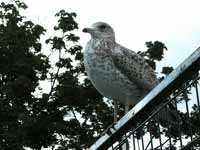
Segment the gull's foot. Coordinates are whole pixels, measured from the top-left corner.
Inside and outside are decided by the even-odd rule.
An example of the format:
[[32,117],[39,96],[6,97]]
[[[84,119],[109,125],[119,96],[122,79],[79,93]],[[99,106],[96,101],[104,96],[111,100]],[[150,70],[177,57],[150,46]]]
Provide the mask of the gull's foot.
[[116,130],[114,126],[116,123],[112,123],[114,124],[109,125],[102,134],[103,136],[105,134],[112,135],[115,131]]

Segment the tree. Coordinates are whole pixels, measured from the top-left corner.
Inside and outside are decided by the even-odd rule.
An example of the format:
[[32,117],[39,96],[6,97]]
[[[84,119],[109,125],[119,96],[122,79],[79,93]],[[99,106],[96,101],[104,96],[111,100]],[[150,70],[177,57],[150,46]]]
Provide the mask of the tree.
[[[86,148],[96,140],[101,132],[111,123],[112,109],[102,100],[102,96],[95,90],[88,79],[84,77],[85,73],[82,61],[83,57],[81,50],[83,48],[77,44],[79,37],[72,32],[79,27],[75,21],[76,13],[68,13],[63,10],[56,14],[58,21],[58,25],[54,27],[55,33],[57,35],[61,32],[61,36],[54,36],[46,40],[47,44],[51,45],[51,50],[49,50],[52,55],[58,55],[58,61],[54,64],[50,61],[50,57],[42,52],[42,44],[40,40],[41,35],[46,31],[41,25],[35,24],[31,21],[25,21],[25,17],[20,15],[20,11],[27,8],[26,4],[17,0],[7,4],[2,2],[0,6],[0,96],[0,149],[5,150],[20,150],[29,147],[38,150],[44,147],[54,147],[58,145],[56,149],[70,149],[68,148],[82,149]],[[40,81],[47,80],[51,83],[51,89],[49,93],[45,93],[40,86]],[[34,93],[38,90],[43,94],[39,96]]]
[[39,118],[41,111],[36,111],[38,110],[33,108],[39,106],[38,104],[42,102],[43,99],[34,97],[32,93],[33,93],[38,86],[40,80],[46,79],[46,75],[50,66],[47,57],[41,53],[41,44],[39,41],[40,36],[44,33],[45,29],[39,25],[35,25],[30,21],[22,21],[24,17],[20,16],[18,9],[25,9],[26,5],[18,1],[15,1],[15,4],[6,4],[2,2],[0,6],[0,17],[1,21],[0,28],[0,100],[0,128],[1,132],[0,137],[0,149],[23,149],[23,146],[29,145],[33,142],[31,133],[34,126],[39,120],[36,118]]

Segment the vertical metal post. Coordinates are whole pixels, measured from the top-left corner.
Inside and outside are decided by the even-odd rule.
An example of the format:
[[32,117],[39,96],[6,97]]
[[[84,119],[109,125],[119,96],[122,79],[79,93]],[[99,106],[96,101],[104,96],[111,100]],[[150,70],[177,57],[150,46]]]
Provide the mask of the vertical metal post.
[[161,137],[160,124],[158,122],[158,126],[159,130],[158,129],[159,133],[159,138],[160,146],[160,150],[162,150],[162,141]]
[[138,150],[140,150],[140,146],[138,138],[137,139]]
[[143,134],[141,138],[142,146],[142,150],[144,150],[144,143]]
[[[185,102],[186,104],[186,108],[188,120],[189,120],[190,120],[189,109],[188,103],[188,99],[186,99]],[[189,124],[190,135],[191,141],[193,140],[192,133],[192,131],[191,124]],[[189,121],[189,122],[190,122],[191,121]]]
[[120,146],[121,147],[120,150],[129,150],[129,146],[128,137],[127,138],[126,133],[122,138],[122,142],[121,140],[122,144],[121,142]]
[[182,148],[183,147],[182,138],[181,131],[181,127],[180,122],[178,125],[179,135],[180,147]]
[[199,93],[198,88],[198,81],[196,81],[195,86],[196,91],[197,103],[198,109],[200,109],[200,104],[199,95],[198,91]]
[[168,128],[169,132],[169,140],[170,150],[171,150],[172,146],[171,137],[171,126],[170,124]]
[[126,149],[124,150],[129,150],[129,143],[127,135],[125,135],[126,140],[125,145],[126,145]]
[[135,139],[134,132],[132,133],[133,143],[133,150],[136,150],[135,141]]
[[153,140],[152,142],[153,137],[150,131],[150,137],[151,149],[153,150]]
[[[178,130],[179,136],[180,146],[182,149],[183,145],[182,140],[181,127],[180,122],[178,122]],[[173,100],[175,101],[175,107],[178,112],[177,100],[178,99]]]

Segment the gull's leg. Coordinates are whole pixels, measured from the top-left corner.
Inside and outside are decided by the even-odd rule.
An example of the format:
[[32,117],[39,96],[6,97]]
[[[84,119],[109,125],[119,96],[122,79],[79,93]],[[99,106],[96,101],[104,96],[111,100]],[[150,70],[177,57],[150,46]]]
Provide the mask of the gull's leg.
[[118,109],[118,105],[116,100],[114,100],[114,123],[118,122],[117,121]]
[[[129,146],[128,137],[126,141],[122,146],[122,150],[129,150]],[[129,105],[130,106],[128,102],[125,104],[125,116],[127,112],[128,114],[129,109]],[[123,136],[122,141],[126,136],[125,134],[124,137]]]
[[117,122],[118,108],[118,104],[116,100],[113,100],[114,104],[114,115],[113,113],[114,119],[114,123],[109,126],[108,127],[103,133],[104,135],[105,133],[110,134],[110,129],[114,127],[115,123]]

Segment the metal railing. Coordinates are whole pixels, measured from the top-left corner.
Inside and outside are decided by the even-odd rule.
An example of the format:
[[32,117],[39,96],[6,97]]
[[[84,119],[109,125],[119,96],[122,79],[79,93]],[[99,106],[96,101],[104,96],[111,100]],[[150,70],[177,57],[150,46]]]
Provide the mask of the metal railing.
[[137,150],[175,150],[179,149],[184,150],[193,150],[200,149],[200,91],[200,87],[199,82],[200,78],[199,74],[200,66],[200,47],[191,55],[180,65],[171,73],[142,100],[115,124],[114,124],[106,131],[104,133],[101,138],[94,143],[89,149],[96,150],[104,149],[122,150],[120,149],[126,150],[130,149]]

